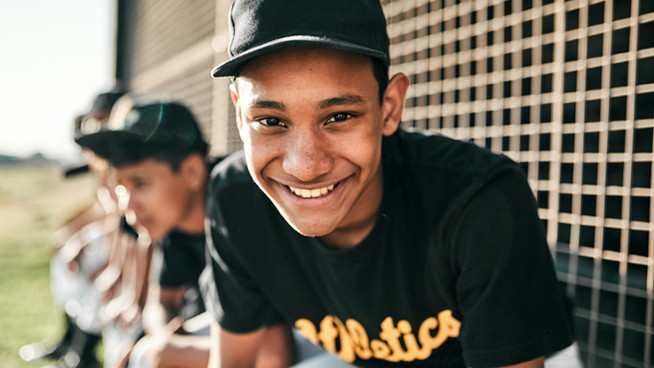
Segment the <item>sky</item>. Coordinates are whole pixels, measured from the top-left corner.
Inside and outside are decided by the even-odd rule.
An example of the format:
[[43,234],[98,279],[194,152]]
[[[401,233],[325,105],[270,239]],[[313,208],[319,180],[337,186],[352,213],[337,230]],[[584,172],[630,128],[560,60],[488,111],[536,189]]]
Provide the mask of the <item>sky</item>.
[[88,110],[95,95],[113,87],[115,20],[115,0],[21,0],[17,1],[0,1],[0,154],[24,157],[40,152],[50,158],[68,160],[79,156],[79,149],[73,141],[72,127],[74,117]]

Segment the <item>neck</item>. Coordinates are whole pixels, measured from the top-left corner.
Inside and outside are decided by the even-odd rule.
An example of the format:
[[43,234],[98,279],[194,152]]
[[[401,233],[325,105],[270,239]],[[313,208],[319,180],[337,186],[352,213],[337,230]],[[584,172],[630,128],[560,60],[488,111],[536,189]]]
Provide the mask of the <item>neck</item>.
[[347,222],[336,228],[332,232],[321,237],[326,244],[337,248],[351,248],[362,242],[370,233],[376,224],[377,218],[381,205],[383,193],[383,187],[381,171],[381,166],[376,175],[376,179],[371,183],[369,188],[364,193],[357,201]]
[[366,219],[363,223],[350,226],[344,228],[340,228],[322,237],[321,240],[328,245],[337,248],[342,249],[353,248],[364,240],[371,232],[376,222],[376,211],[372,218]]
[[204,233],[205,204],[204,191],[202,191],[196,195],[195,195],[188,209],[184,220],[178,227],[178,229],[184,232],[191,234],[200,234]]

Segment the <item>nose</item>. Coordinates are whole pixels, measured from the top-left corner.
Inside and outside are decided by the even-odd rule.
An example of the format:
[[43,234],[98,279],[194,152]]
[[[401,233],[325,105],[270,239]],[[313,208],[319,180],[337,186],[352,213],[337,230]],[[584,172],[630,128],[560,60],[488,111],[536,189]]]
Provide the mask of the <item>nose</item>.
[[327,139],[320,134],[314,127],[303,129],[298,128],[287,140],[283,162],[283,170],[290,175],[303,182],[309,182],[317,180],[322,176],[330,172],[333,166],[333,158],[330,151],[330,145]]

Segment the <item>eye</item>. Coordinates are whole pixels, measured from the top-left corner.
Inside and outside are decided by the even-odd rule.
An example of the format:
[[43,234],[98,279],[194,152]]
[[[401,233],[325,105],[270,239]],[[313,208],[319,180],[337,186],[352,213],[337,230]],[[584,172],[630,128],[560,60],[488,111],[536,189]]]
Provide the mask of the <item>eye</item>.
[[257,120],[256,121],[256,122],[266,127],[272,127],[285,126],[285,125],[280,119],[273,117],[267,117]]
[[135,179],[131,184],[134,190],[140,190],[148,188],[150,184],[149,181],[142,179]]
[[327,119],[326,123],[330,123],[341,122],[348,120],[354,117],[354,115],[347,113],[337,113],[332,115],[329,119]]
[[146,189],[150,186],[150,181],[146,179],[142,178],[133,178],[132,180],[125,184],[125,188],[126,187],[128,191],[134,191]]

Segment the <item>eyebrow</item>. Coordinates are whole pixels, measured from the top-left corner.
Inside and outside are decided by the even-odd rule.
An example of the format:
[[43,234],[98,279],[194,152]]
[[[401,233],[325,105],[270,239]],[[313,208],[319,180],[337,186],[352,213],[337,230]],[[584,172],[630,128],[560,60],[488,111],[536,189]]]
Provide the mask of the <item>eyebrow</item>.
[[262,100],[258,100],[253,103],[252,107],[257,108],[265,108],[274,109],[282,111],[286,111],[286,109],[283,103],[278,102],[274,101]]
[[363,97],[356,95],[345,95],[321,101],[318,105],[319,109],[324,109],[335,106],[346,105],[357,105],[365,103]]
[[[362,96],[355,95],[345,95],[336,97],[323,100],[318,103],[318,109],[326,109],[334,106],[351,105],[359,105],[365,102]],[[257,108],[265,108],[278,110],[282,111],[286,111],[286,108],[284,104],[280,102],[269,100],[258,100],[254,102],[252,107]]]

